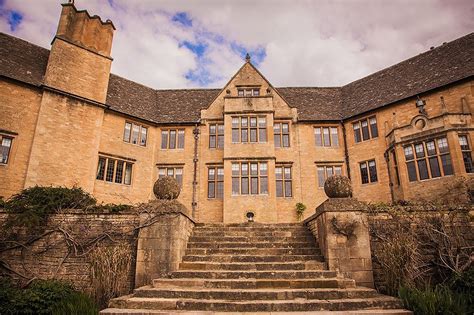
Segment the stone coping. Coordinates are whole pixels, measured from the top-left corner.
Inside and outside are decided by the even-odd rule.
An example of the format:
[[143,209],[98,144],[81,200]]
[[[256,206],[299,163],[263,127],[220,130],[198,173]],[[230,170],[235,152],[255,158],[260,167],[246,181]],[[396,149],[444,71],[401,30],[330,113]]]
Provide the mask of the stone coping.
[[306,224],[318,218],[322,214],[328,212],[367,212],[368,206],[367,204],[358,200],[354,198],[329,198],[316,208],[316,212],[302,222]]

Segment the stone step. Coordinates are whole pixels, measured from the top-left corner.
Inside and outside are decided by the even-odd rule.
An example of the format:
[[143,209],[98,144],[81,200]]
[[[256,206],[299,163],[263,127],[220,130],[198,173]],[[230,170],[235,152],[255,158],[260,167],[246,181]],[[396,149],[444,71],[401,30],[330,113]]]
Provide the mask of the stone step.
[[203,237],[237,237],[241,236],[246,237],[312,237],[312,234],[308,231],[248,231],[219,231],[207,230],[198,231],[194,230],[192,236]]
[[223,263],[240,262],[274,262],[272,263],[280,262],[303,261],[315,260],[319,261],[323,261],[322,256],[306,254],[298,255],[290,255],[292,254],[285,255],[279,254],[281,255],[267,255],[263,256],[249,255],[187,255],[183,257],[183,262],[219,262]]
[[310,248],[315,246],[310,242],[286,242],[274,243],[264,242],[260,243],[252,242],[187,242],[187,248],[204,248],[208,249],[217,248],[235,248],[239,249],[246,248],[303,248]]
[[241,223],[196,223],[195,226],[196,229],[203,228],[226,227],[247,227],[260,228],[258,229],[265,228],[273,228],[296,227],[304,227],[306,226],[302,223],[262,223],[254,222],[250,223],[248,222],[245,222]]
[[220,289],[178,288],[169,289],[155,288],[150,286],[146,286],[134,290],[134,297],[161,298],[174,298],[197,299],[252,300],[280,300],[303,299],[317,299],[328,300],[354,298],[371,298],[379,295],[375,290],[367,288],[341,289],[263,289],[238,290]]
[[189,278],[198,279],[229,279],[227,280],[236,279],[307,279],[334,278],[337,276],[337,272],[324,270],[312,271],[301,270],[297,271],[293,270],[267,271],[240,271],[242,270],[234,271],[217,270],[209,271],[187,270],[181,270],[170,273],[170,278],[175,279]]
[[146,309],[163,310],[190,310],[205,311],[210,310],[214,311],[237,312],[285,312],[326,310],[329,311],[340,311],[358,309],[373,309],[377,308],[392,309],[398,309],[402,307],[401,302],[397,299],[390,297],[380,296],[372,298],[354,299],[321,300],[317,299],[283,300],[266,300],[238,301],[199,299],[183,299],[145,298],[126,296],[110,300],[109,307],[114,308]]
[[355,288],[355,281],[351,279],[339,278],[300,279],[208,279],[186,278],[178,278],[170,279],[160,278],[153,280],[153,287],[160,288],[191,288],[195,287],[202,288],[216,288],[239,289],[251,289],[274,288],[286,288],[290,289],[305,288]]
[[282,236],[192,236],[189,238],[189,242],[216,242],[220,243],[235,242],[270,243],[295,242],[308,242],[315,245],[315,240],[313,236],[309,235],[310,236],[296,236],[292,237]]
[[250,226],[238,226],[224,225],[222,226],[204,226],[200,227],[198,226],[194,227],[194,231],[268,231],[309,231],[306,226],[301,225],[297,226],[282,226],[272,225]]
[[[381,309],[368,309],[364,310],[357,310],[335,311],[320,311],[288,312],[258,312],[259,315],[410,315],[414,314],[410,311],[402,309],[389,309],[385,310]],[[198,311],[191,311],[169,310],[164,311],[160,310],[140,309],[128,309],[108,308],[99,312],[99,314],[116,315],[174,315],[172,314],[181,315],[228,315],[230,312]],[[246,312],[234,312],[231,314],[240,315],[250,315]]]
[[324,262],[313,260],[307,261],[300,261],[281,263],[229,263],[215,262],[217,263],[209,262],[184,262],[180,263],[179,269],[182,270],[326,270],[328,265]]
[[255,255],[263,256],[274,255],[316,255],[321,256],[321,252],[319,249],[312,247],[307,247],[305,248],[190,248],[186,249],[185,254],[188,255]]

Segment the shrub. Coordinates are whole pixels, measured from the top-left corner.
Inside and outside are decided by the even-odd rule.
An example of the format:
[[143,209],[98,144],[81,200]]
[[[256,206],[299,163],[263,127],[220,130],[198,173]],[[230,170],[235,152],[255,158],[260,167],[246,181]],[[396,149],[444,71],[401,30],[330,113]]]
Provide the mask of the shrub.
[[296,212],[298,221],[300,221],[302,219],[304,212],[306,209],[306,205],[305,205],[302,203],[297,203],[296,206]]
[[26,289],[20,289],[9,280],[5,278],[0,281],[0,304],[2,307],[2,314],[97,314],[97,308],[89,297],[79,292],[75,291],[71,284],[55,280],[35,280]]

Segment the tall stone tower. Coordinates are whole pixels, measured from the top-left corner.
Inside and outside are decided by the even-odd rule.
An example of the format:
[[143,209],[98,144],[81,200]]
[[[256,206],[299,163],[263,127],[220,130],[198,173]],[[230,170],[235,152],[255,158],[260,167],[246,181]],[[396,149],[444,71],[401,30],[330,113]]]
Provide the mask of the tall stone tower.
[[103,119],[112,59],[110,55],[113,35],[115,28],[111,21],[103,22],[99,16],[91,16],[86,10],[77,10],[72,3],[63,4],[56,36],[53,41],[44,78],[43,92],[28,167],[27,175],[24,186],[43,185],[79,186],[90,192],[94,189],[96,165],[93,161],[97,161],[100,142],[100,130]]

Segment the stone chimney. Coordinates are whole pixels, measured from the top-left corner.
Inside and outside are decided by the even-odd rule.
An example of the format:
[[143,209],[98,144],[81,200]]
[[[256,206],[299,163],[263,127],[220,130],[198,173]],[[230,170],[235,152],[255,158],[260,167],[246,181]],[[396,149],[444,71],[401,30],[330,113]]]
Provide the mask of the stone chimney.
[[56,35],[53,40],[44,82],[44,86],[63,92],[96,102],[105,103],[112,59],[110,55],[111,51],[113,35],[115,28],[112,22],[108,20],[104,22],[96,15],[92,16],[85,10],[77,10],[73,3],[62,4],[62,10]]

